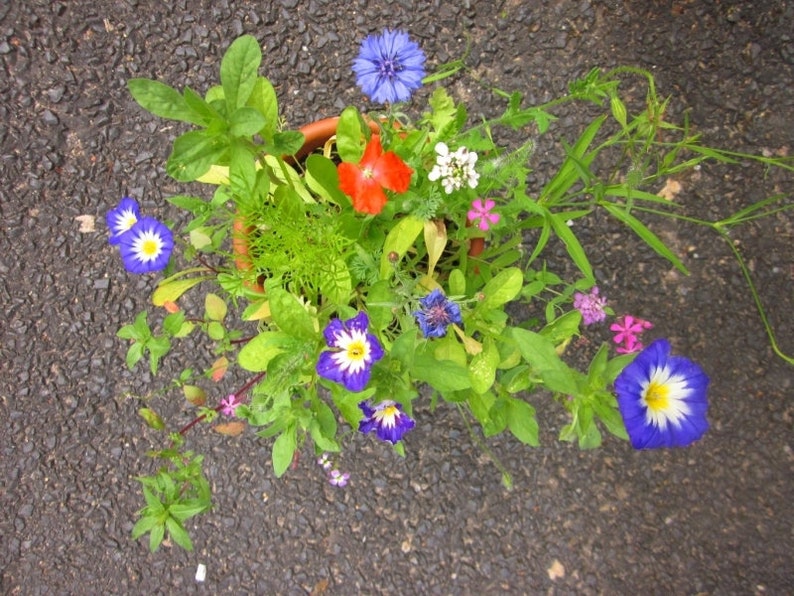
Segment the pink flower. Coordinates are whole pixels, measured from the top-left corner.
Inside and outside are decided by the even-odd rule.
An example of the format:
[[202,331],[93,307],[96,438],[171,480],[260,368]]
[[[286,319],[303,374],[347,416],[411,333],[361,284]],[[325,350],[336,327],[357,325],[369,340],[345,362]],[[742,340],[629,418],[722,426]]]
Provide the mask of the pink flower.
[[223,415],[228,416],[234,416],[237,408],[242,402],[242,400],[238,400],[236,394],[231,394],[221,401],[220,406],[220,411]]
[[477,199],[472,202],[472,209],[467,212],[467,217],[470,222],[477,225],[480,230],[487,231],[490,227],[498,222],[500,218],[499,214],[490,212],[495,206],[495,202],[489,198],[483,202],[481,199]]
[[330,472],[329,477],[329,483],[335,486],[342,487],[346,486],[350,476],[350,474],[346,472],[343,473],[336,469],[335,469]]
[[630,315],[626,315],[610,326],[610,330],[615,333],[613,340],[615,344],[624,344],[616,349],[616,352],[623,354],[636,352],[642,350],[644,346],[639,340],[637,336],[645,330],[653,328],[653,324],[643,319],[634,317]]
[[606,298],[599,296],[599,288],[595,285],[591,290],[589,294],[584,294],[577,291],[574,295],[573,307],[580,311],[585,325],[589,325],[598,322],[603,321],[606,317],[606,312],[603,310],[607,303]]

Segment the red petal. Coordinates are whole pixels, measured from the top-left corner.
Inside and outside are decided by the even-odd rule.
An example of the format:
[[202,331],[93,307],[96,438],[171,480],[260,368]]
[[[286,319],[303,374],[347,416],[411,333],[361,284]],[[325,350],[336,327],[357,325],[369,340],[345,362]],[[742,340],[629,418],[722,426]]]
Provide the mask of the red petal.
[[392,191],[401,193],[407,191],[413,171],[406,163],[393,152],[389,151],[380,156],[373,169],[373,177],[382,186]]
[[364,179],[362,171],[357,165],[347,162],[343,162],[337,165],[339,180],[339,188],[346,194],[352,197],[356,196],[359,192],[360,187]]
[[379,135],[373,135],[366,146],[365,151],[359,164],[362,169],[370,168],[374,169],[377,165],[378,160],[383,153]]
[[374,179],[363,179],[362,183],[357,190],[359,191],[352,196],[354,209],[360,212],[367,213],[375,215],[381,212],[387,201],[387,198],[381,186]]

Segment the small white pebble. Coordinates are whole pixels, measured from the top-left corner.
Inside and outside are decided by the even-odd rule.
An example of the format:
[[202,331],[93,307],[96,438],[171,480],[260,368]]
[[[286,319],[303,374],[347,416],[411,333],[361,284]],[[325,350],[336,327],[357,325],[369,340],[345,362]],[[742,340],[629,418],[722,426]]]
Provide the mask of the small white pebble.
[[196,572],[195,578],[197,582],[204,582],[204,581],[206,577],[206,566],[203,564],[198,564]]

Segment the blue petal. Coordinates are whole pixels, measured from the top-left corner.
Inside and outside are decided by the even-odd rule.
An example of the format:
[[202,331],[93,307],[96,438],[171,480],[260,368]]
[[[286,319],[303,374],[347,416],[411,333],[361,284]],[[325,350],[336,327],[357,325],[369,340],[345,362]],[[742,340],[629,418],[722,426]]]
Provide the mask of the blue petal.
[[323,334],[327,345],[331,347],[339,347],[337,343],[340,335],[345,333],[345,329],[344,325],[340,319],[334,317],[328,324],[324,330]]
[[322,377],[337,383],[342,383],[344,379],[344,376],[342,371],[333,358],[333,352],[327,351],[323,351],[319,357],[316,366],[316,372]]
[[349,330],[355,330],[361,332],[366,332],[368,328],[369,324],[368,316],[365,311],[360,311],[356,316],[352,318],[345,321],[345,327]]

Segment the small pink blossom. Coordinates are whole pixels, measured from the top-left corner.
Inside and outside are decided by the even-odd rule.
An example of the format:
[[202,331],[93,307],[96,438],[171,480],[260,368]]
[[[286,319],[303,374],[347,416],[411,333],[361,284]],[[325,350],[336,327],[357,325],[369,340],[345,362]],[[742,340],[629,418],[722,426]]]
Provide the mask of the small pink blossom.
[[234,394],[229,394],[225,399],[221,400],[220,407],[220,411],[223,415],[228,416],[234,416],[237,408],[242,402],[242,400],[238,400],[237,396]]
[[341,487],[346,486],[350,477],[350,474],[346,472],[343,473],[336,469],[333,469],[329,474],[329,483],[334,486]]
[[495,202],[489,198],[483,202],[481,199],[477,199],[472,202],[472,209],[467,212],[467,217],[470,222],[477,225],[480,230],[486,231],[500,220],[500,215],[490,211],[495,207]]
[[629,315],[626,315],[610,326],[610,330],[615,333],[613,339],[615,344],[624,344],[616,348],[616,352],[623,354],[637,352],[643,349],[644,345],[639,340],[637,336],[645,330],[653,328],[653,324],[643,319]]
[[325,470],[328,471],[333,465],[329,458],[328,453],[323,453],[321,457],[317,459],[317,463]]

